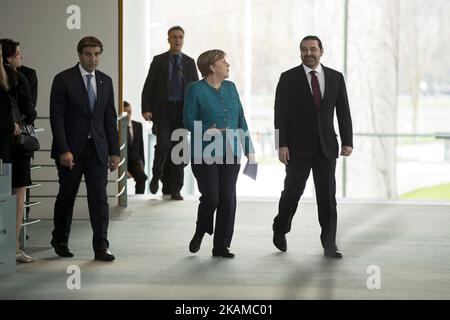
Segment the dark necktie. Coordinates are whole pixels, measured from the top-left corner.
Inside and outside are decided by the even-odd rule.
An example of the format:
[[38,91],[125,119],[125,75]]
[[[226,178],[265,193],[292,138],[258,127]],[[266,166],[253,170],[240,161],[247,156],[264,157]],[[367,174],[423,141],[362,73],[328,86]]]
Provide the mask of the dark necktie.
[[132,125],[130,125],[128,126],[128,130],[129,144],[132,145],[133,143],[133,132]]
[[322,98],[320,87],[317,76],[316,75],[316,71],[312,71],[310,72],[311,76],[311,85],[312,89],[313,97],[317,110],[319,110]]
[[87,76],[86,74],[87,82],[87,92],[90,104],[90,109],[91,113],[93,113],[95,105],[96,99],[94,90],[92,85],[91,80],[93,76],[92,74],[88,74]]
[[173,54],[172,74],[170,88],[170,95],[168,96],[176,97],[180,97],[182,96],[181,89],[181,80],[180,63],[180,59],[179,55],[175,54],[174,56]]

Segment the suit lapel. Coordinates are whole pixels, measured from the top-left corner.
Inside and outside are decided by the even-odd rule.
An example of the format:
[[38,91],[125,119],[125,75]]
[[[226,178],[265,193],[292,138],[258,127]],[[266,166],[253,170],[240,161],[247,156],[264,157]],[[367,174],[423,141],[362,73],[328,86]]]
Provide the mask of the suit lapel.
[[311,90],[308,80],[302,63],[299,68],[299,73],[300,79],[301,81],[300,86],[302,90],[306,90],[308,96],[310,100],[310,106],[316,110],[314,99]]
[[189,74],[190,70],[189,66],[189,62],[186,55],[182,54],[182,72],[183,90],[184,88],[184,91],[187,86],[187,80],[191,78]]
[[163,55],[162,60],[162,72],[163,84],[164,82],[167,86],[166,92],[168,92],[169,84],[169,80],[168,76],[169,70],[169,52],[167,52]]
[[103,101],[103,96],[104,90],[103,85],[104,85],[102,76],[96,69],[95,74],[95,75],[97,90],[96,101],[93,113],[94,114],[98,111],[99,107]]
[[323,71],[324,71],[325,81],[325,90],[322,101],[321,105],[324,104],[324,103],[327,98],[327,94],[331,85],[332,85],[332,81],[331,72],[328,68],[322,65]]
[[89,114],[91,114],[90,109],[90,104],[85,83],[80,71],[78,63],[74,68],[74,72],[78,81],[77,81],[81,89],[82,95],[82,99],[84,103],[85,107],[85,111]]

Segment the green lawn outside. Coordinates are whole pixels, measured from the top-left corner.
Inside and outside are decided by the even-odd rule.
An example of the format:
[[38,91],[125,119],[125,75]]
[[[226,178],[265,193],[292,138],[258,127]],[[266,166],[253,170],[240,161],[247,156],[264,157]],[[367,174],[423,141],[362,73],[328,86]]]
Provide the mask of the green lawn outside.
[[422,188],[402,195],[399,197],[402,199],[410,199],[433,200],[450,200],[450,183],[446,184],[438,185],[426,188]]

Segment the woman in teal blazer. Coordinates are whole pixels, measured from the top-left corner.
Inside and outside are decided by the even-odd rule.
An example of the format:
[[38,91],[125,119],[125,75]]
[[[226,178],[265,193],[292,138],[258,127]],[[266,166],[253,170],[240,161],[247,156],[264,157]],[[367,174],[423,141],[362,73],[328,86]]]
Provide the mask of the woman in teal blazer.
[[[229,249],[233,234],[236,208],[236,187],[237,179],[240,168],[240,157],[243,150],[249,161],[254,161],[254,151],[243,110],[235,84],[225,80],[229,75],[230,64],[226,61],[226,54],[221,50],[210,50],[201,54],[196,62],[203,77],[202,80],[191,83],[187,89],[184,102],[184,125],[191,133],[191,152],[192,170],[195,177],[201,194],[195,233],[189,245],[189,250],[194,253],[198,251],[205,233],[212,235],[215,229],[212,255],[222,257],[233,258],[234,254]],[[216,212],[216,220],[214,229],[213,220],[214,212]]]

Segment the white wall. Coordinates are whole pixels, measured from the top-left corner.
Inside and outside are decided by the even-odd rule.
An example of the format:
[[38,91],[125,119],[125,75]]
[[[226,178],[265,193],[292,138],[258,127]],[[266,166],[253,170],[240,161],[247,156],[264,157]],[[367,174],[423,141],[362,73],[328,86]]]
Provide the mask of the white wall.
[[[118,26],[118,1],[104,0],[43,0],[37,1],[15,0],[13,1],[2,1],[0,13],[0,38],[11,38],[20,42],[20,46],[24,56],[24,64],[37,70],[38,80],[38,96],[37,109],[38,117],[48,117],[50,92],[53,77],[58,73],[73,66],[78,62],[78,58],[76,49],[78,41],[84,36],[93,35],[101,39],[104,45],[104,51],[99,69],[112,77],[114,85],[116,105],[118,100],[119,49]],[[31,218],[52,218],[54,201],[58,190],[58,181],[51,182],[47,180],[57,180],[57,172],[55,167],[45,167],[32,171],[32,178],[33,182],[43,183],[41,187],[31,189],[32,201],[42,201],[41,205],[32,207],[30,214]],[[36,154],[33,165],[54,165],[54,161],[50,157],[50,152],[52,136],[48,119],[37,119],[35,127],[44,128],[45,132],[39,134],[41,149]],[[75,4],[80,10],[80,28],[68,28],[67,20],[71,21],[72,12],[67,12],[68,8]],[[86,198],[80,198],[75,204],[74,219],[88,217]],[[109,194],[117,194],[117,186],[114,182],[109,184],[108,189]],[[117,206],[117,199],[110,198],[110,206]],[[117,172],[110,174],[109,180],[117,179]],[[79,195],[87,194],[82,186]]]

